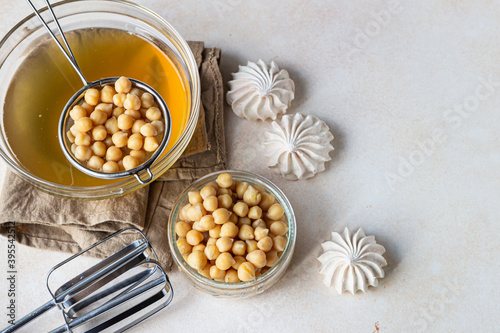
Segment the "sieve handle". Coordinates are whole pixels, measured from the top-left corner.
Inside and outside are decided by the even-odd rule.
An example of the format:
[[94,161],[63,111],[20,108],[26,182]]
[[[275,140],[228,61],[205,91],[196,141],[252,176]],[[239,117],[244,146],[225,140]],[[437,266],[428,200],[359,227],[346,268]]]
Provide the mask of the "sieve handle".
[[145,169],[150,177],[145,180],[144,180],[140,177],[139,172],[135,173],[134,174],[134,175],[140,184],[141,183],[142,185],[146,185],[153,180],[153,174],[149,167]]

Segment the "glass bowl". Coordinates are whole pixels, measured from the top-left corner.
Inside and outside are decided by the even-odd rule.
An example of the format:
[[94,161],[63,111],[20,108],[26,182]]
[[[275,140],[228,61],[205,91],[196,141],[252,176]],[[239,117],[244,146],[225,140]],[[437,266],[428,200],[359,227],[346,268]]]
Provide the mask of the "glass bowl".
[[[296,239],[296,222],[294,213],[290,203],[284,194],[275,184],[263,177],[246,171],[229,170],[212,173],[199,179],[191,184],[183,191],[175,202],[169,218],[168,231],[169,244],[174,260],[182,274],[193,286],[202,291],[217,297],[230,298],[240,298],[253,296],[263,292],[269,288],[282,277],[290,263],[294,250]],[[174,230],[175,222],[179,221],[179,215],[183,206],[189,203],[188,196],[188,192],[193,191],[198,191],[207,184],[216,180],[219,174],[227,172],[231,174],[233,179],[259,185],[265,188],[266,192],[271,194],[275,197],[277,202],[283,206],[285,211],[284,220],[288,225],[287,242],[286,247],[276,264],[267,271],[252,281],[233,283],[228,283],[216,281],[208,278],[200,274],[187,263],[178,249],[176,243],[177,237]]]
[[[65,33],[74,30],[92,28],[112,28],[134,34],[150,42],[170,58],[186,90],[186,111],[187,119],[178,140],[173,144],[169,144],[167,151],[152,166],[153,180],[157,178],[172,166],[186,148],[194,132],[199,115],[200,103],[200,81],[197,64],[187,43],[174,29],[170,24],[157,14],[137,4],[119,0],[68,0],[54,4],[53,9]],[[4,116],[17,110],[5,109],[5,102],[9,85],[15,78],[16,70],[29,53],[34,50],[38,41],[42,38],[48,38],[48,34],[37,17],[32,13],[10,30],[0,43],[0,75],[4,83],[0,86],[0,156],[16,174],[26,181],[40,189],[53,195],[74,199],[101,199],[114,197],[129,193],[144,186],[133,177],[96,186],[78,186],[64,185],[43,179],[30,172],[18,159],[10,144],[5,128]],[[46,8],[39,10],[45,18],[51,17]],[[18,150],[16,154],[24,154]]]

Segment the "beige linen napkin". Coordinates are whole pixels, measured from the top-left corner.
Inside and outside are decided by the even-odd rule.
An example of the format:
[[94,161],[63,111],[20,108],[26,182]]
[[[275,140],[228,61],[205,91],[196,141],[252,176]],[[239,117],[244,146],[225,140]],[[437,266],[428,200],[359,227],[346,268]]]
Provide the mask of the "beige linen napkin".
[[[156,181],[148,186],[128,195],[108,200],[83,201],[58,198],[36,189],[11,172],[7,172],[0,198],[0,235],[6,236],[9,227],[7,222],[15,222],[16,242],[38,248],[77,253],[114,232],[127,227],[135,227],[142,231],[150,241],[165,269],[169,269],[172,263],[168,247],[167,230],[168,217],[174,202],[183,189],[194,180],[213,171],[225,169],[226,155],[223,119],[223,90],[222,79],[219,67],[220,49],[205,49],[203,42],[189,42],[200,71],[202,108],[196,131],[188,147],[181,158],[164,174]],[[125,244],[127,238],[123,236],[104,246],[99,246],[99,250],[90,254],[101,257],[108,255]]]

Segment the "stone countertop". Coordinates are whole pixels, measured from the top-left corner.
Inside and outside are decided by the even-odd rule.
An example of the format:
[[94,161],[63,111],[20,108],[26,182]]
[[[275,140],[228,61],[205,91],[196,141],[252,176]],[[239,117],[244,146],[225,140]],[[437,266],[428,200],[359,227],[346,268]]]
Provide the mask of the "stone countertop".
[[[221,65],[225,82],[247,60],[274,60],[289,72],[296,85],[296,97],[289,111],[314,114],[327,123],[335,136],[333,158],[326,171],[306,181],[288,182],[266,168],[257,145],[269,123],[246,121],[236,117],[226,104],[226,125],[230,168],[250,170],[266,177],[279,185],[291,201],[297,215],[298,237],[292,264],[282,279],[264,294],[244,300],[217,299],[192,288],[175,269],[170,275],[176,293],[172,306],[130,332],[226,331],[363,332],[493,332],[499,330],[498,301],[500,268],[496,254],[500,252],[499,232],[500,166],[500,8],[490,1],[383,1],[245,1],[241,0],[179,1],[142,0],[137,2],[161,14],[188,40],[204,40],[207,46],[216,46],[224,50]],[[323,285],[316,259],[321,251],[320,245],[332,231],[342,231],[345,226],[353,230],[361,227],[387,249],[386,277],[366,293],[337,295],[333,288]],[[50,268],[68,255],[18,246],[18,317],[47,300],[43,278]],[[0,31],[1,37],[30,10],[24,2],[1,0]],[[7,298],[6,268],[0,267],[0,301]],[[7,241],[0,238],[0,262],[4,264],[7,254]],[[6,325],[6,304],[0,304],[0,328]],[[4,173],[5,165],[1,162],[0,173]]]

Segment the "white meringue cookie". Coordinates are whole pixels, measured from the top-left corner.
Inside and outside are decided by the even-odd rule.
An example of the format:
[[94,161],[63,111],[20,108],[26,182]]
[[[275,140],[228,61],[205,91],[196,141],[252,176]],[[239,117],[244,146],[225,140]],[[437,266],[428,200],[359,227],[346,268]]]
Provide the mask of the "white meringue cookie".
[[268,166],[274,171],[283,175],[286,179],[291,180],[303,179],[312,177],[317,173],[325,170],[325,162],[331,160],[329,153],[335,148],[329,143],[333,140],[333,136],[328,127],[325,123],[314,116],[310,115],[305,116],[299,113],[292,115],[284,115],[279,122],[273,121],[271,130],[265,133],[266,140],[263,143],[266,149],[264,154],[269,158]]
[[239,71],[232,74],[233,80],[228,82],[229,90],[227,94],[227,102],[231,105],[233,110],[237,116],[251,120],[264,120],[268,118],[275,119],[280,114],[284,114],[294,98],[295,86],[293,81],[286,70],[280,70],[273,60],[269,67],[264,61],[259,60],[257,64],[249,61],[246,66],[239,66]]
[[382,245],[377,244],[374,236],[366,236],[361,228],[351,237],[348,228],[344,229],[343,236],[336,232],[332,232],[332,240],[321,244],[324,252],[318,259],[322,263],[320,273],[324,275],[324,283],[329,287],[333,281],[336,291],[340,294],[344,291],[348,291],[354,294],[359,290],[366,292],[369,286],[378,287],[378,278],[384,278],[384,272],[382,268],[388,264],[383,256],[385,249]]

